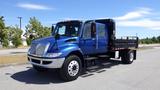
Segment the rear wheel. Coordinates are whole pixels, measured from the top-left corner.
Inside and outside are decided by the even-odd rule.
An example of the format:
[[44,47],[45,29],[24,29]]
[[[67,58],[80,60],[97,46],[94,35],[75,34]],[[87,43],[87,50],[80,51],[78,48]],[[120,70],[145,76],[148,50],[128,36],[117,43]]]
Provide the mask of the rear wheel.
[[65,81],[70,81],[74,80],[78,78],[81,72],[82,66],[81,61],[79,57],[75,55],[70,55],[72,56],[67,57],[61,69],[60,70],[60,74],[61,78]]
[[122,62],[125,64],[131,64],[134,60],[134,54],[133,50],[126,50],[122,52]]

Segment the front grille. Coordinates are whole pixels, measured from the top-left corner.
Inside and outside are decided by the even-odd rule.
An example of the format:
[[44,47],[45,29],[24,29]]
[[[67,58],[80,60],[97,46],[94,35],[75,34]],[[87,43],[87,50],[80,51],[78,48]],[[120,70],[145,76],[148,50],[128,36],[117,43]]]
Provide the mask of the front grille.
[[36,55],[43,55],[46,47],[46,45],[40,44],[38,46],[37,44],[36,51]]
[[40,64],[40,60],[32,59],[30,60],[35,63]]
[[41,56],[45,53],[47,52],[45,51],[47,51],[50,44],[48,43],[32,43],[30,50],[30,54]]
[[38,44],[34,43],[32,43],[30,51],[31,54],[36,54],[36,48]]
[[51,64],[53,62],[51,61],[42,61],[42,64],[47,65],[47,64]]
[[[38,64],[41,64],[41,61],[40,60],[32,59],[31,58],[31,62]],[[51,61],[42,61],[42,65],[52,64],[51,63],[53,62]]]

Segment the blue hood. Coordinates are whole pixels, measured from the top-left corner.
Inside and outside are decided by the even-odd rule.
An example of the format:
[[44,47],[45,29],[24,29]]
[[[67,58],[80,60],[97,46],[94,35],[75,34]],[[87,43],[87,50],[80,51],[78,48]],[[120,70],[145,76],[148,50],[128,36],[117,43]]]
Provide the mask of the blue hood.
[[49,36],[49,37],[42,38],[34,40],[33,43],[49,43],[47,42],[51,43],[54,43],[55,42],[55,38],[53,36]]
[[32,43],[38,43],[36,44],[41,43],[46,43],[44,44],[49,43],[50,43],[50,45],[48,49],[48,52],[52,52],[56,50],[54,49],[62,49],[62,48],[67,46],[70,45],[77,43],[76,44],[78,43],[78,37],[73,37],[59,36],[61,37],[57,40],[57,44],[55,38],[53,36],[49,36],[49,37],[42,38],[34,40]]
[[[54,43],[55,42],[55,38],[53,36],[49,36],[49,37],[42,38],[34,40],[33,39],[33,43]],[[57,41],[57,43],[62,44],[66,41],[71,39],[75,39],[77,42],[78,38],[79,37],[71,37],[61,36]]]

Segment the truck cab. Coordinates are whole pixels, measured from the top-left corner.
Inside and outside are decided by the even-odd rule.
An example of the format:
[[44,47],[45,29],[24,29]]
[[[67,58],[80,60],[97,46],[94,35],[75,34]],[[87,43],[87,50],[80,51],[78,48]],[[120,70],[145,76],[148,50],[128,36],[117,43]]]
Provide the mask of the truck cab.
[[115,39],[115,22],[111,19],[100,19],[96,20],[88,20],[84,22],[83,22],[79,20],[74,20],[58,22],[55,27],[54,29],[52,25],[52,35],[44,38],[33,40],[30,48],[28,51],[28,61],[32,64],[34,69],[38,71],[45,71],[48,69],[52,69],[54,68],[59,69],[59,72],[62,79],[66,81],[76,80],[81,73],[82,69],[86,67],[86,61],[88,57],[97,57],[100,55],[106,55],[107,57],[114,58],[117,51],[119,52],[119,53],[118,57],[122,57],[122,62],[129,64],[131,64],[136,58],[136,50],[134,49],[138,48],[138,38],[134,39],[132,38],[131,40],[128,36],[126,39]]

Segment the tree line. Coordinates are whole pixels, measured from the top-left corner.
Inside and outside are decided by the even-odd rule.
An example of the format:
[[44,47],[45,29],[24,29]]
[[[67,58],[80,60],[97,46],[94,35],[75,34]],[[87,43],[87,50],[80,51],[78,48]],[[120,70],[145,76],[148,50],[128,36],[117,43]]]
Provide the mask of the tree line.
[[149,37],[142,39],[140,39],[140,44],[153,44],[160,43],[160,36],[156,36],[158,37],[147,38]]
[[[23,33],[23,29],[22,31],[18,26],[19,25],[10,26],[6,26],[5,24],[5,20],[3,16],[0,16],[0,44],[4,47],[9,47],[9,42],[11,42],[12,43],[14,47],[20,47],[18,46],[22,45],[22,39],[21,37]],[[37,17],[31,17],[28,24],[25,27],[25,32],[24,32],[25,34],[24,35],[26,38],[27,45],[30,45],[32,40],[35,39],[45,37],[51,35],[51,28],[49,27],[43,26],[39,20],[37,19],[35,18]]]

